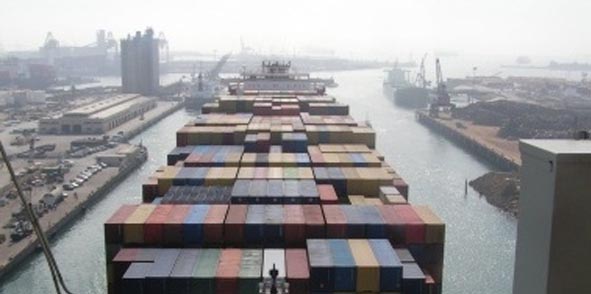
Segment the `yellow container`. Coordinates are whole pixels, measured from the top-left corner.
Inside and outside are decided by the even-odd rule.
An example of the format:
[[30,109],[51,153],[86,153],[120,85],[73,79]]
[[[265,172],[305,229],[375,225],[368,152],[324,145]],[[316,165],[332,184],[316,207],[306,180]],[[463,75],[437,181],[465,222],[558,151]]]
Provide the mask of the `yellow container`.
[[370,205],[375,206],[382,205],[384,204],[380,198],[370,198],[366,197],[364,200],[364,202],[366,205]]
[[370,150],[366,145],[360,144],[346,144],[344,147],[346,151],[346,152],[353,153],[369,153],[370,151]]
[[282,153],[268,153],[268,160],[269,166],[274,167],[276,167],[283,166],[282,157]]
[[143,227],[145,222],[150,215],[152,213],[156,206],[151,204],[140,204],[136,209],[124,222],[123,230],[124,244],[142,244],[144,241],[144,232]]
[[269,167],[267,173],[267,178],[270,179],[284,179],[284,168],[282,167]]
[[337,153],[323,153],[323,158],[325,163],[327,167],[338,167],[339,165],[339,157]]
[[413,206],[414,210],[425,224],[425,242],[429,244],[443,244],[445,240],[445,224],[428,206],[422,205],[417,206]]
[[256,157],[256,153],[244,153],[242,156],[241,162],[241,166],[249,167],[253,167],[255,165]]
[[377,293],[380,289],[380,273],[379,264],[374,255],[371,247],[369,243],[366,239],[349,239],[348,241],[350,249],[356,264],[357,270],[357,280],[356,282],[357,292],[372,292]]
[[348,198],[351,205],[365,205],[365,197],[362,195],[349,195]]
[[255,168],[253,167],[241,167],[240,169],[239,167],[237,178],[240,179],[253,179],[254,177],[254,172]]
[[172,185],[172,182],[175,177],[178,173],[180,171],[181,167],[173,166],[165,166],[159,179],[158,180],[158,187],[159,195],[162,196],[167,192]]
[[299,167],[301,168],[296,168],[298,169],[297,174],[298,172],[298,178],[302,180],[309,180],[314,179],[314,174],[312,168],[308,167]]

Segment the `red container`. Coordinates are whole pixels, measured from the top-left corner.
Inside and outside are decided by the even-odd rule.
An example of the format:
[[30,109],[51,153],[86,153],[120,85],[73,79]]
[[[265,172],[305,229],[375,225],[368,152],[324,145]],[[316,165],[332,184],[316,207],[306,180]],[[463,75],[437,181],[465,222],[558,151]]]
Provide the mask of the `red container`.
[[[107,280],[109,284],[110,289],[119,289],[121,281],[121,279],[131,264],[131,263],[135,261],[137,257],[139,249],[135,248],[122,248],[117,254],[112,261],[107,261]],[[117,293],[115,292],[108,292],[111,293]]]
[[322,185],[317,185],[317,188],[319,193],[320,203],[323,204],[338,204],[338,197],[334,188],[331,184],[320,184]]
[[177,131],[176,135],[177,147],[180,147],[188,145],[188,135],[185,130],[182,130],[185,128],[181,128],[181,129]]
[[228,205],[221,205],[211,205],[205,218],[204,223],[204,240],[206,245],[223,244],[223,226],[227,211],[228,211]]
[[201,154],[195,153],[190,153],[184,161],[184,165],[187,167],[197,167],[199,163],[201,156]]
[[303,210],[306,223],[306,238],[325,238],[326,235],[325,230],[325,223],[322,211],[320,205],[303,205]]
[[147,183],[142,184],[142,201],[145,203],[151,203],[158,195],[158,184],[157,179],[153,178],[149,178]]
[[254,170],[254,179],[266,179],[268,171],[266,167],[255,167]]
[[397,215],[394,209],[395,205],[383,205],[381,206],[377,206],[377,208],[385,222],[386,232],[388,238],[393,245],[394,246],[400,246],[406,244],[405,240],[406,236],[405,231],[405,223],[401,217]]
[[244,233],[244,229],[248,207],[247,205],[230,205],[228,211],[226,219],[224,223],[224,227],[225,239],[227,245],[239,247],[243,245]]
[[229,294],[233,294],[238,293],[238,278],[240,270],[241,259],[242,253],[241,249],[222,249],[220,257],[219,262],[216,273],[216,293]]
[[158,205],[151,214],[148,218],[144,224],[144,240],[145,244],[150,245],[159,245],[163,243],[163,224],[166,220],[170,212],[174,207],[171,205]]
[[105,239],[105,244],[119,244],[123,243],[123,224],[128,217],[135,211],[138,205],[123,205],[106,221],[104,225]]
[[306,227],[303,208],[302,209],[302,205],[283,205],[284,217],[284,238],[285,242],[288,247],[301,247],[305,246],[306,236]]
[[114,263],[125,262],[132,262],[136,261],[138,254],[140,250],[139,248],[122,248],[113,259],[112,262]]
[[285,253],[286,267],[286,276],[287,280],[290,284],[290,293],[295,294],[304,294],[309,293],[308,288],[309,280],[310,276],[309,271],[309,265],[307,257],[306,249],[286,249]]
[[326,222],[326,234],[327,238],[347,238],[347,222],[346,217],[339,205],[323,205],[322,208]]
[[186,217],[190,210],[190,205],[173,205],[173,208],[168,215],[164,224],[164,230],[163,228],[164,235],[164,244],[169,245],[182,245],[183,236],[182,235],[182,228]]
[[314,167],[322,167],[326,166],[324,160],[324,159],[321,153],[309,153],[310,157]]
[[211,165],[212,160],[216,154],[212,152],[213,153],[207,153],[202,155],[199,160],[197,166],[206,167]]
[[405,236],[406,244],[425,244],[425,225],[421,218],[417,215],[412,206],[408,205],[394,205],[393,208],[395,212],[402,220],[405,224]]

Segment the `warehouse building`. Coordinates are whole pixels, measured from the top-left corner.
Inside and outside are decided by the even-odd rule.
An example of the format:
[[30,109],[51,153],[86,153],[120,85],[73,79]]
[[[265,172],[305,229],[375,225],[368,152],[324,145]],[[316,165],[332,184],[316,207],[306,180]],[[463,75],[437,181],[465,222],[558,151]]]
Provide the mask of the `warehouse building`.
[[39,123],[39,133],[44,134],[102,134],[132,119],[142,115],[144,113],[156,107],[156,98],[143,96],[136,94],[119,94],[97,102],[74,109],[56,117],[41,119]]

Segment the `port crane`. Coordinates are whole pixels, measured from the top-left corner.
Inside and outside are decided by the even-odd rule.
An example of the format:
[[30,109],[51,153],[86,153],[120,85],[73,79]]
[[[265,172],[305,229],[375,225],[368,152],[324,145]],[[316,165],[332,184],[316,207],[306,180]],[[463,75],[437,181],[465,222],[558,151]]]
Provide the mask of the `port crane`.
[[158,41],[159,49],[164,51],[165,53],[164,58],[165,58],[164,62],[168,64],[170,61],[169,44],[165,36],[164,32],[159,32],[158,39]]
[[449,110],[454,109],[455,105],[451,103],[450,98],[445,81],[444,81],[442,72],[439,57],[436,60],[436,95],[435,100],[431,102],[430,109],[430,115],[436,117],[438,116],[441,110]]
[[419,71],[417,74],[415,82],[416,85],[421,88],[427,88],[430,84],[426,79],[425,61],[427,57],[427,53],[425,53],[422,58],[420,64]]

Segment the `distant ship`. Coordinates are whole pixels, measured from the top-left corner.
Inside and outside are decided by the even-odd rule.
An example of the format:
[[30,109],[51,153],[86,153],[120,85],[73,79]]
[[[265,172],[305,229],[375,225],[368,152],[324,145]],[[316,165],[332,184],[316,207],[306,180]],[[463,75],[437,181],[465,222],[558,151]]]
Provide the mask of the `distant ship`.
[[195,80],[194,76],[193,77],[189,89],[189,96],[185,99],[186,107],[190,109],[199,109],[206,103],[214,101],[217,92],[217,88],[213,82],[203,78],[203,73],[200,72]]
[[216,96],[222,88],[220,82],[219,74],[222,68],[230,57],[232,54],[225,54],[218,62],[214,68],[205,74],[200,71],[196,78],[195,75],[195,68],[191,76],[191,82],[189,86],[189,95],[186,97],[185,102],[186,107],[190,109],[199,109],[206,103],[214,101]]
[[425,78],[425,74],[424,63],[425,57],[423,57],[419,72],[415,81],[413,83],[410,79],[410,71],[403,69],[396,64],[393,68],[387,71],[387,75],[384,81],[384,88],[392,92],[395,103],[400,106],[410,108],[424,108],[428,106],[429,100],[429,91],[427,88],[428,84]]

